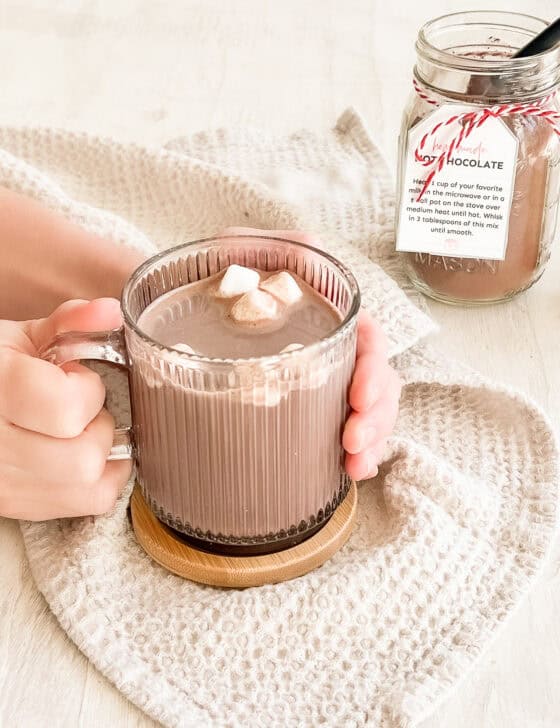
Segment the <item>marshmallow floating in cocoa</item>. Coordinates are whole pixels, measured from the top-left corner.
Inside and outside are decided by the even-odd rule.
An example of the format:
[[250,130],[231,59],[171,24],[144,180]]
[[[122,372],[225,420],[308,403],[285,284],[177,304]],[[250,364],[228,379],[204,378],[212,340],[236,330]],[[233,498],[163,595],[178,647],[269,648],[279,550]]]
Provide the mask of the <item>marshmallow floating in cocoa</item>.
[[233,320],[239,323],[253,324],[276,319],[279,315],[278,303],[269,293],[256,289],[244,294],[233,306],[231,310],[231,316]]
[[260,288],[271,294],[283,303],[288,305],[296,302],[302,298],[303,293],[295,279],[287,271],[282,271],[271,276],[265,280],[260,284]]
[[260,281],[260,276],[258,271],[235,264],[231,264],[226,270],[225,273],[221,279],[215,295],[222,298],[230,298],[238,296],[258,288]]
[[280,352],[281,354],[290,352],[298,350],[303,348],[303,344],[297,343],[292,343],[284,347]]

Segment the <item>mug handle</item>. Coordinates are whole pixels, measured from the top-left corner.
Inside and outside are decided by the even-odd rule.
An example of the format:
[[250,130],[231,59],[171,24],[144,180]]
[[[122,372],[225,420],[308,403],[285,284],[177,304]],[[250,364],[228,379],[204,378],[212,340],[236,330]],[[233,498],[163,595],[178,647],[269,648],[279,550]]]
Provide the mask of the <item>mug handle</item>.
[[[114,363],[128,368],[128,360],[123,327],[113,330],[94,332],[66,332],[59,334],[43,349],[38,353],[41,358],[56,365],[61,365],[71,361],[82,359],[88,359],[104,361]],[[133,459],[132,427],[117,428],[114,434],[113,445],[107,460],[118,460]]]

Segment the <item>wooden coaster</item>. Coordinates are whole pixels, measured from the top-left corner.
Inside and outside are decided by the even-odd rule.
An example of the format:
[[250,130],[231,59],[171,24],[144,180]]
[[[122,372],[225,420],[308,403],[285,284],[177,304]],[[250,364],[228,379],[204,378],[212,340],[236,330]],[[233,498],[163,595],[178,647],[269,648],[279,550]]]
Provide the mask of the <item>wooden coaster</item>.
[[223,587],[247,587],[282,582],[302,575],[320,566],[339,550],[350,536],[355,519],[357,507],[357,487],[353,482],[348,494],[324,527],[305,541],[293,547],[272,554],[246,557],[226,556],[203,552],[174,537],[173,533],[156,518],[142,496],[139,486],[135,486],[131,500],[131,512],[133,526],[137,540],[147,553],[157,562],[175,574],[196,582]]

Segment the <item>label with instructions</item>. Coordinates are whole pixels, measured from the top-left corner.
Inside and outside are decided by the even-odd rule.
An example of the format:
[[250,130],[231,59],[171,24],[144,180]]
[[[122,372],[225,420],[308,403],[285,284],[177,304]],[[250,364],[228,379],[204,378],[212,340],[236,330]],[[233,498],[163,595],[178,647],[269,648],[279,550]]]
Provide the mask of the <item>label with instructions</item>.
[[[402,189],[397,229],[397,250],[445,256],[500,260],[505,257],[517,157],[518,140],[500,118],[489,118],[480,126],[474,129],[435,175],[419,201],[418,197],[432,166],[425,166],[415,158],[415,151],[423,136],[438,124],[457,114],[473,111],[473,107],[447,104],[438,108],[409,130],[404,163]],[[422,160],[431,161],[438,159],[461,129],[458,123],[440,127],[435,134],[429,136],[421,151]]]

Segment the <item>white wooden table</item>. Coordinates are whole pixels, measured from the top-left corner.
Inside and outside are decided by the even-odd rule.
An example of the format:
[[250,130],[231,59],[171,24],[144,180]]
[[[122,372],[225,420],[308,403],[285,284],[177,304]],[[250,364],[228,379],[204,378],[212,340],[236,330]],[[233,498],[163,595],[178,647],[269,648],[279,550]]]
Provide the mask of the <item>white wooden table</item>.
[[[361,0],[111,0],[0,0],[0,46],[2,53],[0,123],[57,126],[146,143],[160,143],[176,135],[228,124],[252,124],[284,132],[302,126],[324,130],[348,104],[358,107],[393,167],[400,112],[408,91],[417,29],[429,17],[463,9],[464,3]],[[150,726],[154,723],[123,698],[85,659],[60,630],[30,578],[17,524],[0,518],[0,726],[7,728],[57,727]],[[539,583],[477,666],[450,699],[424,724],[424,728],[556,728],[560,723],[560,551],[557,547]],[[560,419],[560,256],[556,254],[543,280],[533,290],[510,304],[478,310],[455,309],[429,304],[442,329],[437,344],[485,373],[524,389],[545,407],[558,428]],[[552,18],[558,13],[557,0],[493,0],[492,6]],[[471,0],[470,7],[484,9],[486,2]]]

